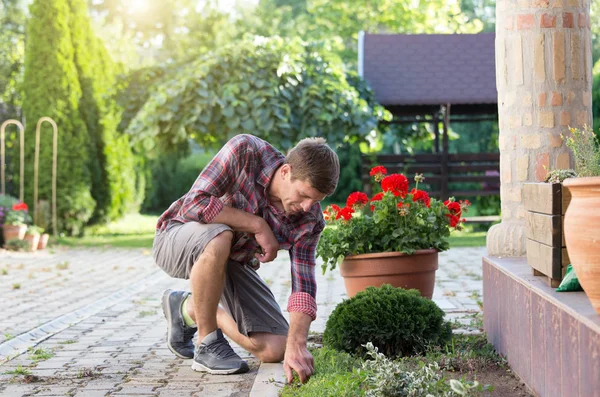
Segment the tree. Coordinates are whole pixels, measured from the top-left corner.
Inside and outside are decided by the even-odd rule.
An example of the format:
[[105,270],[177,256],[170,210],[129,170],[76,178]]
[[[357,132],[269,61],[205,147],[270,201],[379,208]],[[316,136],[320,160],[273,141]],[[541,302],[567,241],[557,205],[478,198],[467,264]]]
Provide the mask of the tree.
[[339,49],[345,63],[352,65],[356,64],[358,36],[360,30],[373,33],[468,33],[481,31],[482,23],[477,19],[470,21],[461,12],[459,5],[456,1],[432,0],[356,0],[352,1],[342,0],[261,0],[255,13],[264,17],[258,19],[262,24],[250,23],[248,28],[254,33],[281,31],[281,35],[290,34],[299,36],[306,40],[331,40],[342,44]]
[[25,14],[23,8],[23,0],[0,0],[0,25],[2,28],[0,31],[0,112],[2,107],[7,109],[11,118],[20,118],[20,108],[22,104],[22,96],[18,86],[22,83],[25,40]]
[[346,79],[341,61],[323,43],[305,43],[298,39],[289,41],[281,38],[256,37],[229,45],[171,71],[157,87],[126,130],[137,141],[144,140],[152,145],[166,141],[174,145],[189,138],[196,140],[202,146],[218,145],[239,133],[250,133],[260,136],[282,149],[290,148],[300,139],[309,136],[324,136],[332,145],[360,141],[376,128],[379,121],[388,115],[380,106],[371,106]]
[[[75,53],[71,39],[69,24],[70,12],[67,0],[35,0],[30,7],[31,18],[28,24],[27,34],[28,38],[25,51],[25,71],[23,89],[24,96],[23,107],[24,114],[28,121],[26,128],[26,136],[33,138],[37,120],[45,115],[53,118],[59,126],[58,152],[58,197],[57,204],[59,229],[74,234],[79,233],[83,225],[90,219],[95,207],[95,202],[91,194],[91,181],[88,167],[89,161],[86,124],[81,117],[79,106],[82,95],[75,59]],[[40,153],[39,198],[45,200],[51,200],[51,169],[52,153],[51,134],[46,124],[44,128]],[[30,159],[34,157],[34,139],[25,139],[26,155]],[[25,183],[26,202],[32,204],[32,183]],[[27,181],[33,181],[33,162],[28,162],[25,171]]]
[[92,186],[92,195],[96,203],[93,220],[98,223],[116,219],[133,206],[135,194],[135,177],[133,168],[134,162],[129,144],[128,137],[117,133],[119,116],[113,94],[116,77],[119,70],[110,57],[102,41],[96,37],[92,29],[85,0],[69,0],[71,13],[70,22],[71,37],[74,48],[74,57],[82,92],[79,109],[82,117],[86,124],[88,134],[89,164]]

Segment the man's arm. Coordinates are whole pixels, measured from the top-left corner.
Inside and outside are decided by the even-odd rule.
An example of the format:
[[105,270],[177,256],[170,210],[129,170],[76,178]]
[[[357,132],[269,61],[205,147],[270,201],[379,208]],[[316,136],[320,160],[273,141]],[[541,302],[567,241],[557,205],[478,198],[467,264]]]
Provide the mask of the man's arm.
[[237,231],[253,234],[263,253],[254,255],[263,263],[270,262],[276,258],[279,247],[279,244],[267,222],[263,218],[235,208],[225,206],[210,223],[219,223],[227,225]]
[[296,371],[302,383],[306,382],[314,372],[314,360],[307,347],[307,338],[310,325],[312,318],[306,314],[298,312],[290,312],[290,328],[288,335],[284,359],[284,369],[288,383],[292,382],[292,370]]

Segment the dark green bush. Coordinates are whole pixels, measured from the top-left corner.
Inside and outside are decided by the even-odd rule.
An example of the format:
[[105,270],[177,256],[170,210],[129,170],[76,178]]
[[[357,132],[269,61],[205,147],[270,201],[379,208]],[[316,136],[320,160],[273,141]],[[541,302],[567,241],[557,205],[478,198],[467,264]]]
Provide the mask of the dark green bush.
[[151,178],[146,187],[146,198],[142,209],[147,212],[160,213],[164,211],[175,201],[189,191],[199,174],[214,155],[213,153],[198,153],[182,158],[178,153],[171,153],[163,155],[153,162],[151,169]]
[[380,352],[391,358],[422,353],[430,346],[443,345],[451,338],[451,325],[443,320],[444,312],[432,301],[421,297],[417,290],[406,290],[385,285],[379,288],[371,287],[338,305],[329,317],[323,337],[323,342],[325,346],[357,355],[364,356],[367,350],[361,345],[371,342],[378,348]]

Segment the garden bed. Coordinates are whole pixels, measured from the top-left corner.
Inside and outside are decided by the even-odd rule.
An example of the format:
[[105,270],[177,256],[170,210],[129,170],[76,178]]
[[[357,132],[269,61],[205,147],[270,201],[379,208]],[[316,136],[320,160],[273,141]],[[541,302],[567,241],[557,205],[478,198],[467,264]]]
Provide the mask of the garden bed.
[[[429,383],[430,393],[436,396],[457,396],[461,395],[451,391],[449,384],[452,378],[469,382],[477,381],[479,386],[468,391],[467,396],[504,396],[523,397],[531,395],[526,386],[513,373],[503,358],[497,354],[492,345],[488,344],[484,335],[463,335],[455,334],[445,348],[433,348],[424,355],[400,358],[394,361],[399,369],[406,373],[416,371],[429,365],[439,366],[439,378],[415,377],[422,383],[416,387],[426,387],[425,383]],[[385,376],[374,376],[372,372],[362,369],[364,360],[321,346],[321,335],[311,335],[312,345],[311,351],[315,359],[315,374],[304,386],[296,379],[282,390],[281,396],[366,396],[370,390],[373,394],[373,386],[383,388],[392,378]],[[390,384],[388,390],[372,395],[390,396],[403,395]],[[382,364],[381,369],[389,371],[390,367]],[[409,395],[425,397],[426,393]]]

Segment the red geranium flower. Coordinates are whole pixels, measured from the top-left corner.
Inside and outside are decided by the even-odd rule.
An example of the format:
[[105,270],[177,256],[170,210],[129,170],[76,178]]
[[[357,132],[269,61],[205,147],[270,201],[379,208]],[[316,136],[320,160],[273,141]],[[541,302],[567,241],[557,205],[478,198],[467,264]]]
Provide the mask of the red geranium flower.
[[328,206],[323,212],[325,220],[330,220],[331,218],[335,218],[341,209],[338,205],[334,204]]
[[[381,193],[378,193],[374,196],[372,197],[371,202],[380,201],[383,197],[384,193],[383,192],[379,192]],[[374,211],[375,209],[374,205],[371,205],[371,211]]]
[[429,209],[430,205],[430,198],[427,192],[420,190],[414,189],[414,188],[410,191],[413,196],[413,202],[422,201]]
[[21,203],[17,203],[12,206],[12,210],[17,211],[28,211],[28,207],[26,203],[22,202]]
[[340,217],[347,221],[349,221],[352,217],[353,212],[354,214],[354,209],[350,207],[344,207],[344,208],[340,210],[337,214],[336,219],[339,219]]
[[408,186],[409,184],[407,179],[404,175],[400,174],[392,174],[382,179],[381,186],[383,191],[390,191],[397,196],[399,195],[403,197],[407,194],[408,190]]
[[368,197],[365,193],[361,192],[352,192],[348,197],[346,204],[347,207],[355,208],[356,207],[360,208],[368,203]]
[[451,227],[455,227],[459,224],[460,220],[461,219],[457,216],[455,216],[448,214],[447,215],[450,219],[450,225]]
[[374,177],[375,181],[379,182],[383,179],[386,174],[387,176],[387,169],[383,166],[376,166],[371,169],[370,174],[371,177]]

